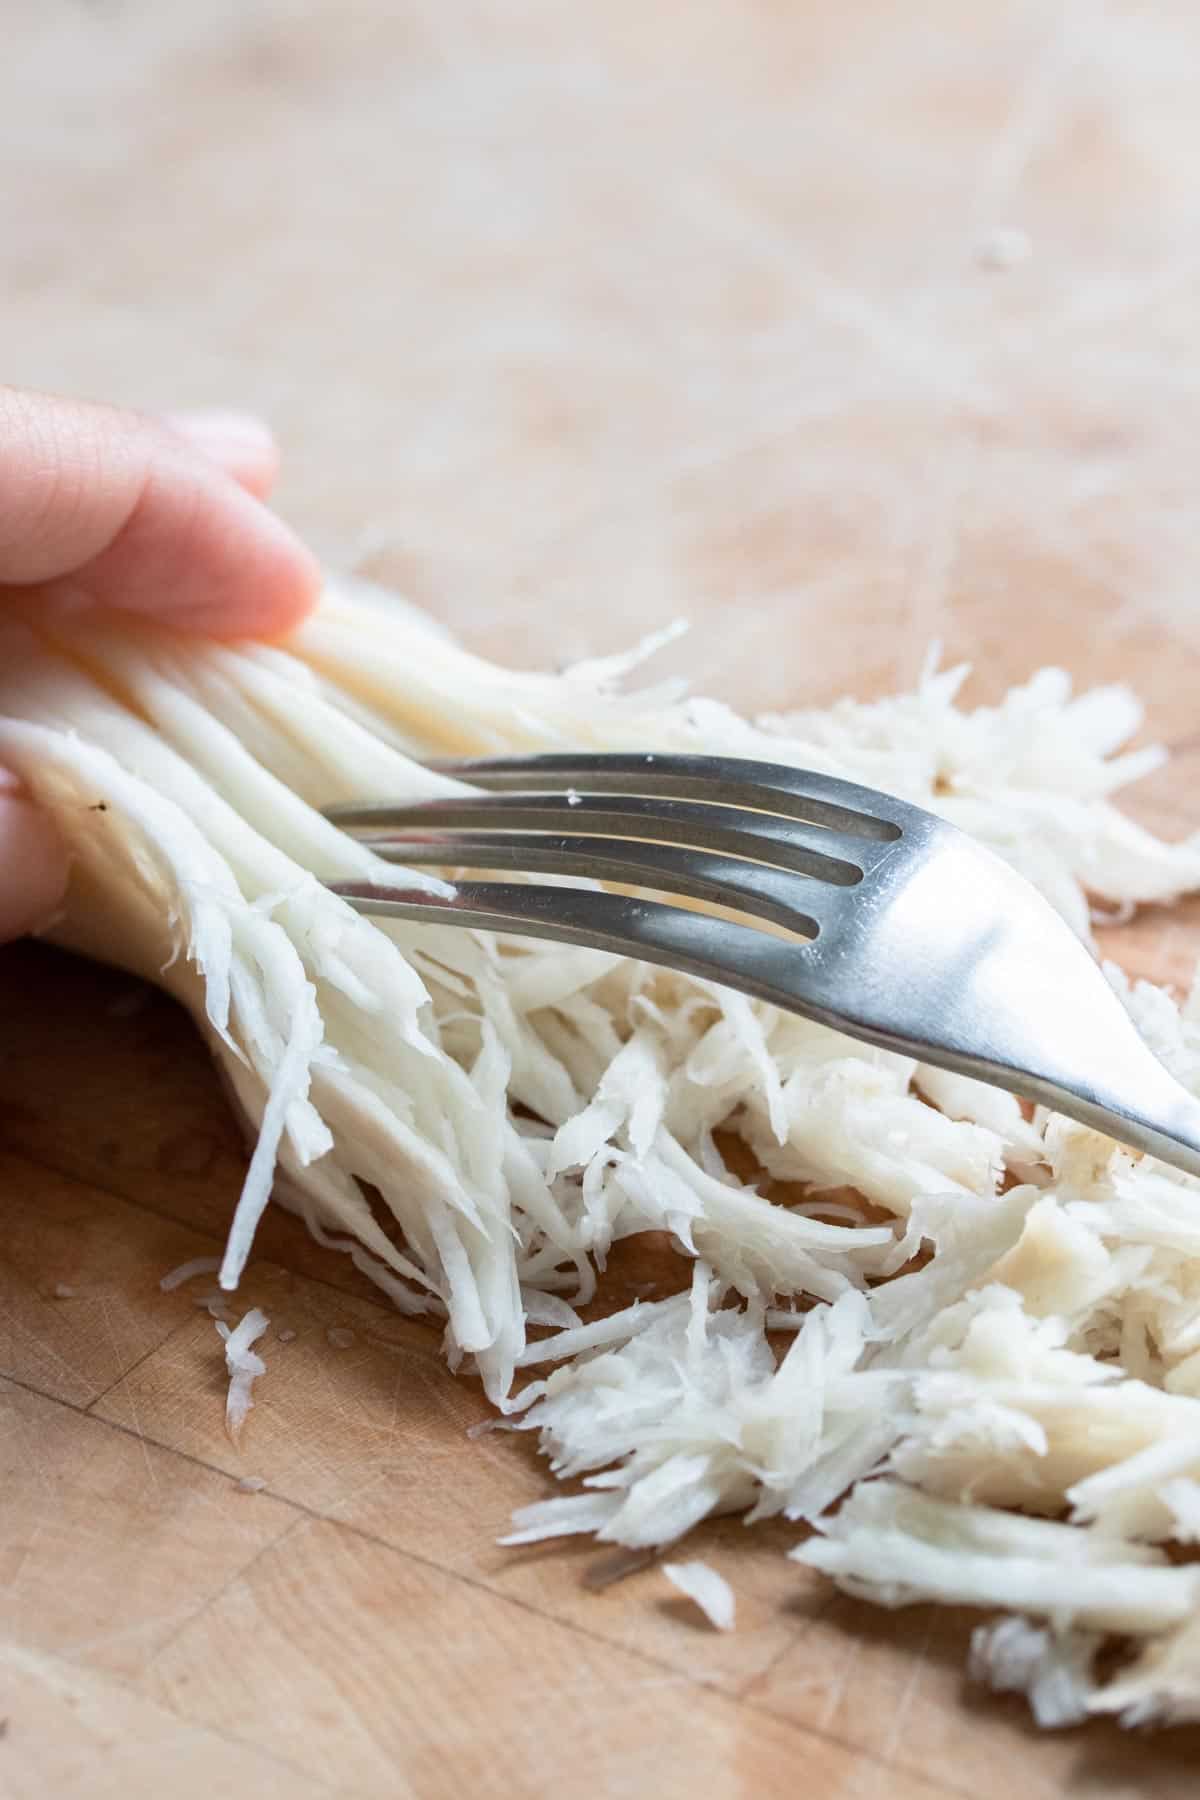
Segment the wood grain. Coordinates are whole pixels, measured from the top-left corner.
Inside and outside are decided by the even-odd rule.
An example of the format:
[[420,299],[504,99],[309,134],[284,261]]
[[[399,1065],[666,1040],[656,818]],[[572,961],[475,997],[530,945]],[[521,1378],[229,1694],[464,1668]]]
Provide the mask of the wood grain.
[[235,1738],[223,1724],[214,1729],[202,1727],[77,1664],[10,1643],[0,1649],[0,1682],[7,1711],[3,1721],[4,1764],[0,1787],[7,1800],[42,1800],[45,1795],[87,1795],[89,1800],[129,1800],[129,1796],[168,1792],[180,1800],[207,1800],[250,1792],[262,1800],[334,1800],[339,1790],[314,1778],[292,1754],[286,1759],[274,1758]]
[[[921,1608],[890,1615],[836,1596],[813,1574],[783,1562],[792,1531],[713,1521],[688,1542],[735,1586],[740,1622],[731,1636],[712,1632],[651,1564],[605,1586],[613,1553],[561,1542],[510,1553],[495,1544],[512,1508],[553,1489],[527,1438],[466,1432],[490,1413],[477,1387],[445,1369],[435,1332],[337,1284],[338,1257],[318,1276],[256,1256],[236,1305],[260,1304],[271,1318],[255,1405],[237,1446],[225,1435],[223,1350],[211,1316],[195,1304],[209,1277],[162,1294],[161,1274],[220,1245],[199,1198],[195,1228],[180,1222],[188,1201],[121,1174],[152,1167],[179,1123],[150,1081],[133,1156],[112,1159],[102,1129],[151,1063],[132,1019],[152,1011],[154,1040],[191,1104],[189,1132],[220,1135],[224,1104],[199,1038],[178,1009],[158,998],[130,1013],[126,977],[26,943],[0,952],[0,1021],[10,1045],[41,1032],[61,1047],[54,1069],[13,1055],[0,1062],[0,1100],[25,1145],[0,1157],[8,1225],[0,1266],[0,1702],[12,1722],[0,1741],[0,1794],[108,1795],[123,1780],[148,1791],[171,1752],[197,1756],[232,1793],[235,1774],[285,1785],[298,1765],[313,1794],[439,1796],[471,1786],[485,1796],[597,1793],[792,1793],[802,1765],[818,1793],[855,1800],[945,1794],[1005,1800],[1017,1775],[1034,1800],[1175,1800],[1191,1793],[1200,1732],[1129,1738],[1107,1723],[1053,1737],[1034,1732],[1021,1705],[970,1690],[962,1673],[972,1616]],[[35,1734],[57,1707],[81,1708],[92,1723],[48,1747]],[[87,1778],[68,1778],[74,1756],[89,1758]],[[71,1131],[46,1128],[75,1111]]]
[[[933,638],[976,665],[969,695],[987,700],[1049,661],[1086,682],[1129,679],[1150,701],[1149,732],[1178,753],[1132,797],[1141,818],[1172,835],[1200,828],[1200,518],[1193,495],[1200,438],[1200,216],[1194,203],[1200,10],[1159,1],[1039,5],[741,0],[400,0],[52,0],[6,11],[0,82],[0,311],[11,379],[151,408],[231,403],[263,409],[283,440],[282,507],[332,562],[393,581],[500,659],[546,664],[615,648],[683,613],[697,624],[669,666],[746,708],[783,708],[910,683]],[[511,1507],[548,1489],[527,1442],[465,1435],[484,1404],[349,1266],[276,1208],[266,1218],[245,1292],[273,1317],[257,1404],[237,1448],[223,1434],[221,1344],[193,1289],[159,1292],[163,1271],[220,1243],[245,1160],[199,1043],[173,1006],[122,977],[26,945],[0,954],[0,1377],[0,1796],[348,1796],[784,1795],[1174,1798],[1195,1792],[1196,1733],[1132,1739],[1107,1726],[1038,1738],[1018,1705],[968,1692],[961,1673],[968,1618],[857,1607],[779,1559],[787,1535],[714,1524],[696,1542],[738,1589],[739,1631],[711,1633],[652,1566],[603,1588],[604,1554],[578,1545],[504,1554],[493,1542]],[[1186,984],[1200,948],[1200,902],[1146,913],[1107,945],[1134,971]],[[1005,270],[982,254],[997,227],[1027,231],[1030,255]]]
[[[932,1796],[955,1789],[749,1697],[802,1632],[808,1575],[779,1580],[786,1537],[722,1521],[698,1533],[695,1546],[738,1585],[742,1628],[730,1638],[711,1633],[652,1567],[596,1592],[589,1584],[612,1558],[590,1547],[550,1546],[515,1555],[494,1544],[513,1506],[550,1490],[527,1440],[465,1433],[490,1412],[477,1389],[444,1368],[434,1333],[329,1282],[256,1258],[237,1304],[262,1304],[273,1322],[261,1346],[269,1367],[237,1447],[223,1431],[223,1351],[211,1317],[193,1304],[207,1277],[162,1295],[158,1279],[181,1260],[217,1249],[216,1235],[163,1218],[146,1190],[117,1194],[99,1122],[145,1067],[144,1044],[122,1035],[126,978],[25,944],[0,953],[0,1015],[11,1043],[35,1013],[60,1046],[55,1080],[81,1098],[75,1133],[36,1129],[40,1072],[11,1057],[0,1072],[0,1093],[37,1157],[6,1152],[3,1172],[13,1250],[0,1263],[0,1481],[0,1636],[15,1656],[9,1735],[0,1739],[0,1794],[9,1760],[15,1794],[66,1779],[60,1749],[48,1755],[28,1734],[64,1691],[98,1706],[117,1680],[112,1731],[136,1699],[150,1719],[143,1760],[114,1762],[137,1791],[157,1778],[164,1715],[195,1724],[194,1752],[231,1784],[242,1745],[246,1778],[258,1777],[252,1746],[277,1782],[297,1760],[315,1792],[354,1795],[551,1794],[567,1779],[579,1793],[793,1792],[798,1755],[822,1794]],[[165,1002],[155,1028],[196,1108],[192,1130],[219,1132],[223,1103],[197,1036]],[[175,1134],[176,1116],[157,1117],[153,1098],[142,1123],[139,1167],[155,1162],[156,1133]],[[109,1793],[104,1758],[93,1777],[40,1792]],[[116,1020],[112,1038],[80,1029],[86,1017]]]

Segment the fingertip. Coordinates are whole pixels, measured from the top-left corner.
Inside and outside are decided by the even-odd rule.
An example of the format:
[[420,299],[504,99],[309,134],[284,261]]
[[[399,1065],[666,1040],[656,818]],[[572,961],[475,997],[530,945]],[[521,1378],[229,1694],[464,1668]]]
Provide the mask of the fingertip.
[[193,616],[181,615],[178,622],[186,627],[225,638],[252,638],[267,640],[283,637],[300,625],[317,604],[324,578],[319,562],[296,535],[276,515],[265,512],[258,524],[257,547],[251,566],[240,572],[231,590],[214,589]]
[[319,563],[290,528],[279,517],[249,497],[232,490],[219,511],[220,537],[212,533],[203,575],[178,586],[171,601],[154,608],[163,621],[181,630],[224,639],[277,639],[297,627],[315,606],[323,580]]
[[50,818],[29,800],[10,790],[10,777],[0,784],[0,929],[0,944],[47,926],[62,903],[68,883],[69,867],[66,849]]
[[8,483],[0,513],[0,581],[7,587],[9,604],[54,611],[59,620],[91,607],[153,618],[178,628],[225,637],[280,636],[295,626],[314,605],[321,572],[299,540],[261,501],[278,464],[274,439],[259,419],[232,411],[175,414],[167,421],[0,389],[0,465]]
[[106,552],[90,565],[83,578],[93,602],[111,611],[147,616],[179,630],[224,638],[279,637],[295,626],[315,604],[321,581],[320,568],[290,527],[216,466],[180,447],[157,456],[136,508]]
[[179,439],[234,481],[253,502],[227,500],[223,508],[227,549],[240,553],[241,561],[223,580],[217,570],[218,556],[209,555],[214,578],[206,591],[179,592],[177,604],[166,607],[163,614],[176,626],[214,636],[270,638],[282,636],[297,626],[314,607],[323,581],[320,565],[287,525],[262,505],[279,471],[279,450],[271,429],[256,415],[233,409],[211,408],[168,413],[165,423]]

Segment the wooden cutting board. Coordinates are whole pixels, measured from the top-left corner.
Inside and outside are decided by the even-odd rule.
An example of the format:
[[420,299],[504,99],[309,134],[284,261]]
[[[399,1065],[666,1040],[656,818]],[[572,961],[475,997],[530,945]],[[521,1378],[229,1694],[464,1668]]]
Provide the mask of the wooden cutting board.
[[[273,418],[286,451],[282,506],[333,561],[398,583],[490,655],[545,664],[613,648],[685,612],[696,631],[656,664],[744,706],[782,707],[910,684],[932,638],[978,665],[970,693],[988,700],[1044,662],[1138,686],[1175,761],[1130,797],[1140,817],[1169,835],[1199,828],[1200,539],[1192,500],[1199,432],[1196,9],[1160,5],[1014,9],[1003,0],[768,4],[768,0],[462,0],[112,2],[9,9],[0,74],[0,310],[10,378],[142,405],[247,404]],[[164,1271],[219,1247],[244,1159],[197,1039],[170,1004],[118,975],[23,945],[0,954],[0,1123],[6,1216],[0,1260],[0,1796],[344,1796],[757,1795],[1006,1797],[1192,1795],[1200,1735],[1130,1738],[1107,1726],[1038,1737],[1018,1705],[968,1691],[961,1675],[970,1619],[920,1608],[890,1616],[841,1599],[781,1558],[791,1533],[710,1526],[694,1545],[737,1589],[739,1630],[711,1632],[650,1566],[623,1579],[593,1547],[495,1548],[511,1508],[549,1488],[526,1441],[466,1434],[487,1412],[475,1386],[446,1373],[432,1335],[391,1315],[368,1286],[281,1212],[267,1219],[245,1293],[271,1315],[264,1377],[239,1450],[224,1437],[220,1341],[192,1285],[162,1294]],[[1111,944],[1132,969],[1186,982],[1200,946],[1200,907],[1145,914]],[[617,1291],[647,1273],[633,1260],[612,1273]]]

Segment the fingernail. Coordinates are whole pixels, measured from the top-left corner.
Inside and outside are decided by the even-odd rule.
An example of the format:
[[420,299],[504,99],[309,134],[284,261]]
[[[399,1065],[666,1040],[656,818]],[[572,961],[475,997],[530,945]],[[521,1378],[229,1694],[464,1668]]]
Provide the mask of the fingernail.
[[215,461],[224,463],[249,454],[256,456],[274,454],[275,446],[273,435],[265,423],[254,415],[226,409],[200,409],[165,414],[165,424]]
[[278,472],[279,454],[274,438],[267,426],[254,415],[226,409],[210,409],[169,414],[164,421],[173,434],[207,461],[216,465],[257,499],[266,499]]

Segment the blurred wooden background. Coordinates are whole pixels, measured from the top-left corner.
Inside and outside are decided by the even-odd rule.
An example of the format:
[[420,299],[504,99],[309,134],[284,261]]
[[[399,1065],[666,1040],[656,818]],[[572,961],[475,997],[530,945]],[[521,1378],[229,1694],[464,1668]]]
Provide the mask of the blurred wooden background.
[[[932,639],[974,661],[983,698],[1050,660],[1091,679],[1132,678],[1178,760],[1135,796],[1141,815],[1168,832],[1199,828],[1200,517],[1193,498],[1200,433],[1200,111],[1195,103],[1200,11],[1187,0],[1151,4],[732,0],[41,0],[0,0],[0,328],[6,379],[155,408],[224,403],[261,409],[284,443],[280,506],[332,562],[397,584],[491,654],[543,664],[615,647],[683,613],[697,626],[668,662],[741,705],[769,709],[910,683]],[[0,1794],[330,1795],[777,1794],[1118,1796],[1194,1794],[1195,1737],[1132,1741],[1106,1729],[1035,1741],[1017,1706],[966,1695],[959,1671],[966,1621],[854,1608],[786,1569],[777,1542],[714,1529],[705,1547],[738,1587],[744,1627],[730,1640],[696,1627],[653,1571],[595,1595],[580,1586],[597,1553],[567,1548],[516,1559],[491,1548],[510,1505],[545,1486],[530,1456],[462,1435],[482,1404],[440,1369],[433,1340],[394,1319],[284,1219],[271,1224],[249,1294],[299,1335],[277,1346],[239,1456],[220,1431],[220,1346],[186,1291],[161,1297],[157,1275],[218,1237],[236,1190],[240,1153],[198,1048],[173,1010],[112,977],[26,947],[0,958],[0,1094],[6,1182],[0,1413]],[[1141,921],[1123,947],[1137,966],[1183,978],[1200,942],[1194,910]],[[358,1347],[338,1353],[323,1334],[340,1322]]]

